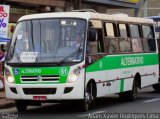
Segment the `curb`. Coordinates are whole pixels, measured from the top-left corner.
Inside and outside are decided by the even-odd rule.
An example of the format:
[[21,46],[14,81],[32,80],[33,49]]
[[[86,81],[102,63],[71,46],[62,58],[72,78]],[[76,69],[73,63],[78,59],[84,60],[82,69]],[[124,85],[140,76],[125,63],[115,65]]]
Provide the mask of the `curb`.
[[5,92],[4,88],[3,90],[0,90],[0,109],[4,109],[14,107],[15,106],[15,102],[12,100],[10,100],[6,99]]
[[15,105],[15,103],[13,102],[8,102],[10,103],[6,103],[0,104],[0,109],[4,109],[14,107]]

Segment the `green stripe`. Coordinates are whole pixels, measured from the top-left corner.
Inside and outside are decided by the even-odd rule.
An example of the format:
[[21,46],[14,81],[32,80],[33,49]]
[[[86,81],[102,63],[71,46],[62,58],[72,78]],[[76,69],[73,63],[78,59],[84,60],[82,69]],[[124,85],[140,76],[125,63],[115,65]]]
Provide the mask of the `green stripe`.
[[123,92],[124,90],[124,79],[121,79],[120,86],[120,92]]
[[118,56],[109,55],[105,57],[100,60],[99,60],[93,64],[87,67],[86,71],[89,72],[99,71],[104,70],[109,70],[123,68],[137,67],[141,66],[158,65],[158,54],[135,54],[137,55],[133,54],[128,54],[130,55],[116,55]]

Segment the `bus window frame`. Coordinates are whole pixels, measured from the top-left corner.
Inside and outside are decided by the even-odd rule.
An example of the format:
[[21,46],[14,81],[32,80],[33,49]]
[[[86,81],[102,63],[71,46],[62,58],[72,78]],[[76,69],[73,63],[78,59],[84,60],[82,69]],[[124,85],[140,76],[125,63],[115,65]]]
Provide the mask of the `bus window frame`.
[[[117,23],[118,37],[120,50],[121,55],[122,54],[133,54],[132,46],[131,41],[130,32],[129,26],[129,22],[124,22],[118,21]],[[120,40],[119,39],[126,39],[130,40],[129,42],[130,46],[130,50],[132,51],[126,52],[122,52],[121,49],[120,44]],[[127,37],[121,37],[120,34],[120,29],[119,24],[124,24],[126,27],[126,33]]]
[[[155,25],[151,24],[143,23],[145,24],[141,24],[141,28],[142,36],[142,41],[143,45],[144,53],[156,53],[157,51],[156,39],[155,34],[154,26]],[[154,39],[155,43],[155,51],[147,51],[149,52],[145,51],[144,46],[143,40],[145,39],[143,31],[143,26],[150,26],[152,29],[154,38],[151,39]]]
[[[104,45],[104,53],[97,53],[98,56],[98,54],[101,55],[109,55],[124,54],[130,54],[145,53],[153,53],[157,52],[157,45],[156,47],[156,51],[149,52],[145,52],[144,48],[143,39],[143,33],[142,26],[145,25],[151,26],[153,29],[154,31],[154,27],[153,24],[147,23],[141,23],[131,22],[117,21],[113,20],[115,21],[100,19],[90,19],[87,21],[94,20],[101,20],[102,26],[103,41]],[[119,49],[120,51],[120,47],[119,40],[121,37],[119,35],[119,31],[118,24],[126,24],[127,35],[127,39],[128,37],[130,40],[131,48],[131,52],[121,52],[121,51],[114,53],[110,54],[112,53],[107,52],[107,48],[105,47],[106,41],[105,39],[108,37],[105,36],[106,32],[105,34],[105,29],[104,24],[106,23],[110,23],[115,24],[116,28],[115,30],[114,28],[114,33],[116,30],[115,36],[117,37],[113,37],[118,39],[118,43]],[[142,43],[142,52],[133,52],[132,44],[131,40],[132,39],[129,25],[138,25],[140,38]],[[86,55],[90,56],[93,54],[88,54]],[[154,37],[155,35],[155,30],[154,32]],[[87,43],[88,39],[88,37],[86,41]],[[155,39],[155,43],[156,43],[156,39],[154,38]],[[128,28],[127,26],[128,24]],[[89,30],[89,27],[88,28]]]
[[[103,24],[104,34],[104,40],[106,52],[107,55],[110,55],[121,54],[119,43],[118,31],[117,26],[117,22],[113,21],[105,20],[103,20]],[[109,50],[107,51],[108,48],[106,48],[106,42],[107,44],[106,39],[117,39],[118,41],[118,50],[120,51],[113,53],[109,53]],[[111,23],[113,26],[114,33],[114,37],[107,37],[106,30],[107,30],[105,24],[107,23]],[[115,28],[115,29],[114,30],[114,28]]]
[[[101,55],[106,55],[106,49],[104,43],[105,42],[104,39],[104,33],[103,24],[103,20],[101,19],[96,19],[90,18],[92,19],[88,19],[87,31],[87,35],[86,39],[87,37],[86,44],[86,55],[88,56]],[[104,52],[98,52],[94,54],[88,53],[87,52],[88,43],[90,42],[89,39],[89,28],[90,30],[89,22],[91,21],[100,21],[101,23],[101,28],[99,28],[93,27],[96,29],[101,29],[102,31],[102,36],[103,48]]]
[[[143,39],[142,34],[141,24],[133,23],[129,23],[129,25],[130,37],[131,41],[132,49],[133,54],[139,53],[143,53],[144,51]],[[140,40],[142,47],[142,51],[140,52],[136,52],[133,50],[133,46],[132,41],[133,38],[135,38],[139,40]],[[138,26],[139,33],[139,37],[134,37],[130,34],[132,33],[131,30],[131,26],[130,28],[131,25],[135,25]]]

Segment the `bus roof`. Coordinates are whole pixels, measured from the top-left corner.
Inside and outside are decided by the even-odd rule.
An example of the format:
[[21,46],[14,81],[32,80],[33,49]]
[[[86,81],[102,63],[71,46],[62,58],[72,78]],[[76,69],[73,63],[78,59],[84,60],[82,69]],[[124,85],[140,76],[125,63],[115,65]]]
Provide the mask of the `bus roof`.
[[126,16],[128,15],[120,14],[113,14],[111,15],[98,13],[92,12],[55,12],[53,13],[44,13],[40,14],[26,15],[22,17],[18,20],[18,22],[20,21],[32,19],[36,19],[51,18],[80,18],[88,20],[89,19],[100,19],[102,20],[117,21],[131,22],[138,23],[153,23],[153,20],[151,19],[144,18],[130,17]]

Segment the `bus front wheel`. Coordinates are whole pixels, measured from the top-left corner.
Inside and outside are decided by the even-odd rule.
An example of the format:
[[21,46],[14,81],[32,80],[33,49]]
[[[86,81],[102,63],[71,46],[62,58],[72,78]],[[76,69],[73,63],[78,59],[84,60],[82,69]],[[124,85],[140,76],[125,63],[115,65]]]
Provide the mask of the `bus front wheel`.
[[27,110],[27,106],[26,102],[18,100],[16,100],[15,103],[16,107],[19,112],[25,112]]
[[80,105],[81,111],[88,111],[90,107],[94,107],[95,106],[96,94],[96,84],[92,82],[90,82],[87,86],[85,91],[84,98],[82,101],[82,103]]
[[80,106],[81,111],[88,111],[90,107],[91,102],[92,98],[91,100],[92,96],[90,92],[88,87],[87,86],[84,96],[84,98],[81,102],[79,106]]

